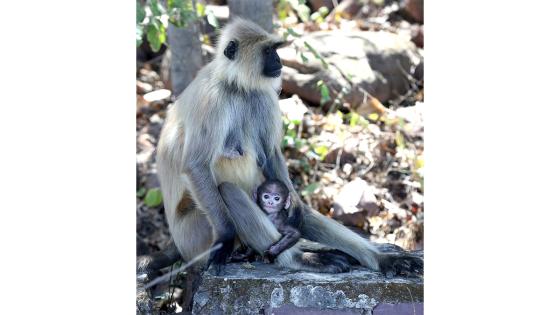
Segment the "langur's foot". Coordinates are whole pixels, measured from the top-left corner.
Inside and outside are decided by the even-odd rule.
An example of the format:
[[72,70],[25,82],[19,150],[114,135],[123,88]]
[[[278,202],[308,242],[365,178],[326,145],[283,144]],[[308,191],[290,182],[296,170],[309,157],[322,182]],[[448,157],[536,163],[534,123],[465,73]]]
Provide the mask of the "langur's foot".
[[252,249],[248,247],[242,246],[233,252],[230,259],[230,262],[249,262],[254,261],[255,257],[255,253]]
[[314,272],[329,273],[339,273],[348,272],[351,267],[347,260],[341,258],[336,255],[326,253],[304,252],[301,257],[301,262],[303,265],[303,269]]
[[423,259],[412,254],[404,251],[400,252],[383,253],[379,255],[379,267],[380,271],[387,277],[391,278],[397,275],[411,276],[415,276],[423,274]]
[[208,272],[214,275],[220,275],[227,260],[230,256],[233,251],[234,243],[234,238],[226,240],[218,240],[212,245],[215,246],[221,243],[223,245],[218,249],[211,253],[207,264]]

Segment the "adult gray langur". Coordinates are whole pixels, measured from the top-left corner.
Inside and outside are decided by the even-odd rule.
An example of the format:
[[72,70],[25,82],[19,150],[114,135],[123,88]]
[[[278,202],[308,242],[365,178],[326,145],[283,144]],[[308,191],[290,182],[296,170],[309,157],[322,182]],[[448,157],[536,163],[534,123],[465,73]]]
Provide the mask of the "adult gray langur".
[[[278,179],[289,188],[291,205],[288,211],[290,224],[298,228],[302,237],[341,251],[353,257],[361,264],[374,270],[387,271],[411,270],[422,268],[422,260],[402,252],[383,252],[374,244],[354,233],[339,223],[320,214],[303,203],[294,189],[280,147],[282,136],[282,122],[278,102],[278,94],[281,87],[281,62],[276,50],[283,43],[281,39],[266,32],[254,23],[236,18],[222,30],[215,59],[201,69],[195,78],[169,109],[157,148],[157,169],[162,191],[166,216],[175,247],[144,262],[158,268],[178,257],[177,251],[184,260],[189,260],[216,244],[222,244],[221,248],[206,256],[202,262],[219,271],[231,253],[236,239],[262,254],[282,236],[250,197],[252,190],[267,179]],[[277,255],[276,265],[294,269],[321,272],[345,272],[350,265],[329,255],[302,251],[297,244]]]

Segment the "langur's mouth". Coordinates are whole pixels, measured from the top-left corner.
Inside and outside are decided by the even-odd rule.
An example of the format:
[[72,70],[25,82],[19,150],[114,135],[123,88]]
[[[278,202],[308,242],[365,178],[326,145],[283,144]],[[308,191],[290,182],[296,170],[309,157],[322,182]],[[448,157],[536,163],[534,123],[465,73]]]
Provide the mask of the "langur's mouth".
[[271,77],[275,78],[280,76],[281,74],[281,69],[277,69],[279,70],[272,71],[270,74],[270,78]]
[[271,71],[266,74],[267,77],[272,78],[278,78],[282,73],[282,68],[279,68],[281,69]]

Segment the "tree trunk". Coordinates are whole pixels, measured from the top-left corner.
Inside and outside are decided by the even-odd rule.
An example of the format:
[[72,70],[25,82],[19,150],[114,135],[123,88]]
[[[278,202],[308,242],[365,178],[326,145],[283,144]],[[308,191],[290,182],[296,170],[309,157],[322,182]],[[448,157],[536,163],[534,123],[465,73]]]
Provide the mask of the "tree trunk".
[[272,0],[229,0],[228,4],[230,11],[230,18],[237,16],[245,18],[254,22],[262,27],[268,32],[272,32],[272,27],[273,5]]
[[201,44],[199,38],[199,30],[197,22],[193,22],[184,28],[179,28],[169,23],[168,33],[171,55],[171,79],[173,95],[178,96],[194,78],[199,70],[203,66],[203,62]]

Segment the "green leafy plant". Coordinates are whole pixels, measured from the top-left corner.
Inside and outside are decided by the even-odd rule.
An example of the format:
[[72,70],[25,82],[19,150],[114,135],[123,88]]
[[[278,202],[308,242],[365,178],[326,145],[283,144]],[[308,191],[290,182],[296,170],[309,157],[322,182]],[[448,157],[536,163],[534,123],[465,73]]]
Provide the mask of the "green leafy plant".
[[299,150],[307,144],[306,139],[301,139],[298,134],[299,128],[301,124],[301,120],[291,120],[291,121],[284,117],[284,135],[282,143],[282,148],[289,147],[293,147]]
[[144,203],[149,207],[156,207],[160,205],[162,203],[163,199],[161,191],[159,188],[152,188],[147,191],[147,192],[144,198]]
[[352,111],[345,115],[345,117],[347,120],[349,125],[352,127],[359,125],[359,126],[366,127],[370,123],[364,117],[357,113]]
[[321,146],[315,146],[313,147],[313,151],[318,155],[320,160],[323,161],[328,153],[329,152],[329,148],[328,147],[324,145],[319,145]]
[[178,27],[185,27],[201,18],[206,18],[209,24],[216,28],[219,27],[218,21],[212,11],[207,8],[204,4],[189,0],[166,0],[166,7],[157,0],[148,0],[146,1],[137,1],[136,14],[136,41],[137,47],[141,45],[143,41],[143,37],[145,34],[151,49],[155,52],[160,50],[162,45],[166,43],[167,39],[166,32],[170,23]]
[[311,20],[315,22],[316,23],[321,23],[323,22],[325,17],[328,15],[329,11],[327,7],[323,6],[322,6],[315,12],[310,16]]
[[142,198],[146,193],[146,189],[145,187],[141,187],[137,192],[137,194],[136,194],[138,198]]
[[302,191],[301,194],[303,197],[313,194],[317,191],[320,186],[320,183],[318,182],[313,182],[305,187]]
[[318,53],[316,49],[311,46],[307,41],[304,41],[304,44],[307,49],[313,54],[316,59],[320,60],[322,64],[325,69],[328,69],[329,67],[327,63],[322,56]]
[[286,19],[291,12],[295,12],[301,21],[305,22],[309,21],[311,9],[305,4],[307,2],[304,0],[279,0],[276,7],[278,14],[280,20],[282,21]]
[[323,80],[319,80],[316,85],[319,90],[321,94],[320,104],[323,105],[329,101],[331,100],[330,93],[330,91],[328,87],[324,82]]

